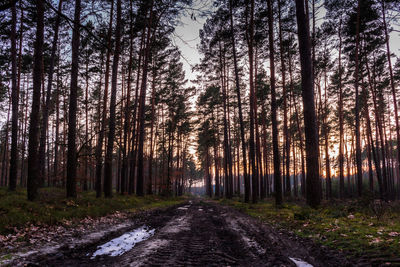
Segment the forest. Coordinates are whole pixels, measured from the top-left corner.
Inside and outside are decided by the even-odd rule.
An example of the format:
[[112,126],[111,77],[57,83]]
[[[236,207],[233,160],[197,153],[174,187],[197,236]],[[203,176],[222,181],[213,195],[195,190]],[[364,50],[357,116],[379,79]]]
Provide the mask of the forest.
[[[376,266],[400,263],[400,127],[398,107],[400,76],[400,1],[393,0],[44,0],[5,0],[0,3],[0,216],[0,264],[22,265],[32,261],[44,266],[60,264],[64,266],[133,265],[191,266],[218,265],[289,266]],[[22,256],[19,249],[33,240],[44,248],[47,243],[39,237],[61,223],[64,232],[55,234],[50,239],[63,241],[73,226],[91,225],[93,232],[109,227],[106,240],[133,229],[129,234],[145,241],[119,254],[104,256],[91,250],[104,240],[87,239],[84,247],[78,242],[61,256],[55,251]],[[202,25],[194,44],[176,33],[179,28],[189,32],[195,23]],[[187,255],[199,254],[190,262],[168,244],[177,239]],[[274,248],[267,234],[258,236],[262,231],[280,240]],[[215,240],[215,253],[209,254],[208,239]],[[294,240],[290,233],[295,232],[303,241]],[[244,245],[254,252],[241,251]],[[163,239],[161,233],[173,235]],[[117,263],[110,259],[117,255]]]

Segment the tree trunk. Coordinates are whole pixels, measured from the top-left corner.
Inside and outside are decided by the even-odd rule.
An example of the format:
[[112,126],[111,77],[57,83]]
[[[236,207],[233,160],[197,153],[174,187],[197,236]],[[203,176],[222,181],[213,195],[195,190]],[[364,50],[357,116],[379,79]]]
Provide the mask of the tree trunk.
[[40,133],[39,157],[39,161],[41,182],[43,186],[45,174],[45,159],[46,141],[48,125],[51,94],[53,79],[55,59],[56,55],[58,40],[59,31],[59,27],[61,19],[60,14],[62,10],[62,4],[63,0],[59,0],[58,12],[54,27],[54,37],[53,37],[51,53],[48,77],[48,83],[47,87],[45,103],[44,108],[42,112],[42,119]]
[[250,93],[249,95],[250,101],[250,128],[249,151],[249,159],[251,163],[252,173],[251,175],[252,179],[252,202],[257,204],[258,198],[258,174],[256,166],[255,148],[255,144],[254,139],[255,139],[254,128],[254,122],[255,118],[254,109],[255,103],[254,80],[254,58],[253,51],[254,29],[254,0],[250,1],[250,19],[248,33],[247,32],[248,40],[248,45],[249,67]]
[[127,190],[126,183],[127,185],[128,167],[128,155],[126,154],[130,152],[130,146],[131,142],[128,139],[129,137],[131,121],[130,120],[131,108],[131,104],[130,100],[131,96],[131,86],[133,63],[133,38],[134,40],[133,33],[133,12],[132,1],[129,2],[130,8],[130,26],[129,47],[129,51],[128,72],[127,89],[126,104],[124,116],[124,131],[122,147],[122,154],[123,160],[122,158],[121,181],[121,194],[124,194]]
[[361,197],[362,195],[362,167],[361,148],[360,125],[360,119],[359,112],[360,108],[359,85],[359,47],[360,15],[360,1],[358,0],[357,3],[357,12],[356,37],[355,60],[355,95],[356,93],[355,100],[355,125],[356,147],[356,156],[357,178],[357,188],[358,196]]
[[107,114],[107,101],[108,97],[109,75],[109,71],[111,51],[111,43],[112,25],[112,21],[114,5],[114,1],[111,1],[111,6],[109,22],[109,26],[107,36],[107,50],[105,72],[105,83],[104,81],[105,87],[104,92],[102,113],[101,125],[99,135],[97,142],[95,155],[96,161],[96,186],[95,184],[96,190],[96,196],[97,198],[101,197],[102,187],[102,160],[103,140],[105,135]]
[[[148,176],[148,180],[146,193],[149,194],[153,194],[152,189],[153,185],[152,184],[153,154],[153,140],[156,138],[153,138],[154,134],[155,113],[155,105],[156,89],[155,80],[157,76],[157,71],[155,66],[153,69],[152,85],[151,102],[151,120],[150,125],[151,123],[150,130],[150,144],[149,153]],[[153,63],[157,61],[155,59]]]
[[151,6],[150,15],[147,24],[148,29],[147,30],[147,36],[144,60],[143,68],[142,81],[140,93],[139,114],[139,129],[138,152],[138,167],[137,180],[136,193],[139,197],[144,195],[144,187],[143,189],[144,183],[144,151],[145,129],[145,101],[147,85],[147,80],[148,66],[150,58],[151,42],[151,29],[153,17],[153,0],[151,0]]
[[340,19],[338,32],[339,36],[339,54],[338,61],[339,83],[339,98],[338,105],[339,127],[339,152],[338,156],[339,164],[339,198],[344,198],[345,194],[344,193],[344,157],[343,153],[344,139],[343,104],[343,99],[342,76],[341,56],[342,48],[342,39],[341,35],[342,27],[342,19]]
[[58,174],[59,156],[59,128],[60,114],[59,107],[60,109],[59,98],[59,93],[60,87],[59,89],[60,81],[60,64],[58,64],[57,75],[57,83],[55,101],[56,109],[55,134],[54,155],[54,163],[53,182],[53,186],[56,186]]
[[30,118],[29,134],[28,157],[28,181],[27,186],[28,200],[32,201],[35,200],[38,194],[39,177],[38,160],[38,144],[39,116],[41,91],[41,84],[43,71],[42,66],[43,54],[44,32],[44,0],[36,0],[36,12],[37,24],[36,37],[34,49],[33,91],[32,102],[32,106]]
[[80,30],[80,20],[81,4],[81,0],[75,0],[75,6],[74,23],[72,41],[72,54],[71,77],[69,108],[68,133],[67,177],[67,197],[71,197],[76,198],[77,194],[76,189],[77,163],[76,135],[77,109],[78,87],[79,63]]
[[12,3],[11,11],[12,15],[11,30],[10,40],[11,44],[11,63],[12,97],[12,113],[11,146],[10,167],[9,186],[9,190],[14,191],[16,190],[17,181],[18,161],[18,116],[19,94],[19,87],[17,81],[17,61],[16,38],[16,24],[17,20],[16,7],[16,2]]
[[118,73],[118,68],[120,52],[120,47],[121,27],[122,29],[121,20],[121,0],[117,0],[117,10],[116,27],[115,46],[113,62],[112,73],[111,93],[110,100],[110,107],[109,128],[107,144],[107,149],[105,157],[104,185],[104,194],[106,198],[112,197],[112,169],[113,153],[115,133],[116,102],[117,81]]
[[278,4],[279,34],[280,58],[281,62],[282,82],[283,92],[283,105],[284,127],[283,133],[284,135],[284,160],[285,166],[284,170],[286,182],[285,193],[286,197],[291,195],[290,174],[290,137],[288,131],[288,120],[287,105],[287,101],[288,95],[287,97],[286,78],[286,74],[284,58],[283,39],[282,33],[281,10],[281,0],[278,0]]
[[233,13],[232,0],[229,1],[230,17],[230,29],[232,41],[232,50],[234,62],[235,81],[238,104],[238,107],[240,127],[241,140],[242,146],[243,168],[243,172],[245,187],[245,202],[249,202],[250,192],[250,183],[247,171],[247,162],[246,149],[245,136],[242,109],[240,91],[240,86],[239,73],[237,59],[235,40],[234,32],[233,19]]
[[311,45],[310,39],[308,18],[306,16],[304,5],[304,0],[296,0],[296,13],[298,29],[299,49],[300,53],[301,73],[302,81],[301,81],[303,100],[306,146],[306,155],[307,175],[306,179],[307,203],[312,207],[316,207],[320,204],[321,198],[321,186],[319,174],[319,148],[314,99],[314,78],[312,72]]
[[275,82],[275,61],[274,56],[275,52],[274,45],[273,19],[273,9],[272,0],[267,0],[268,14],[269,40],[270,62],[270,76],[271,98],[271,109],[272,131],[273,152],[274,178],[275,202],[277,206],[282,204],[282,186],[280,165],[279,144],[278,138],[279,132],[278,132],[277,109],[276,95]]

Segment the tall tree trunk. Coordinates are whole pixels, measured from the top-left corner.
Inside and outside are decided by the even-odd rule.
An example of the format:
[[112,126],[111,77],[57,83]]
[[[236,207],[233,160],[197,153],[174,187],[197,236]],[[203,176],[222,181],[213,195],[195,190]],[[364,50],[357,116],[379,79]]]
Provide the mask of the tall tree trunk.
[[230,161],[229,162],[230,156],[230,152],[228,134],[227,108],[227,92],[225,80],[225,60],[221,60],[223,58],[225,59],[225,54],[222,53],[222,46],[220,41],[219,43],[219,52],[220,74],[221,84],[223,107],[223,116],[224,134],[224,138],[223,142],[224,146],[224,175],[225,187],[224,185],[225,195],[226,198],[231,198],[230,189],[230,185],[229,187],[231,176],[231,172],[229,172],[229,168],[231,168]]
[[17,181],[18,161],[18,116],[19,94],[19,87],[17,81],[17,60],[16,37],[16,25],[17,21],[16,6],[15,0],[12,4],[11,11],[12,15],[11,30],[10,40],[11,44],[11,67],[12,87],[12,91],[11,95],[12,101],[12,121],[11,148],[10,167],[9,186],[9,190],[14,191],[16,190]]
[[59,128],[60,116],[60,112],[59,108],[60,108],[59,100],[60,80],[60,64],[58,64],[57,73],[57,83],[55,101],[56,109],[55,134],[54,155],[54,163],[53,182],[53,186],[56,186],[58,174],[59,158]]
[[355,126],[356,148],[356,156],[357,178],[357,188],[358,196],[361,197],[362,195],[362,167],[361,148],[360,125],[360,115],[359,117],[360,109],[359,83],[359,52],[360,20],[360,1],[358,0],[357,3],[357,13],[356,32],[356,36],[355,59],[355,74],[354,72],[355,80],[355,103]]
[[291,195],[290,174],[290,137],[288,131],[288,120],[287,105],[287,101],[288,95],[287,97],[286,77],[286,73],[284,57],[283,38],[282,33],[281,10],[281,0],[278,0],[278,6],[279,40],[280,52],[281,68],[282,76],[283,98],[283,105],[284,127],[284,152],[285,172],[284,170],[286,182],[285,193],[286,197]]
[[278,132],[277,109],[276,95],[275,82],[275,61],[274,56],[275,52],[274,45],[273,17],[273,9],[272,0],[267,0],[268,14],[269,40],[270,62],[270,77],[271,99],[271,109],[272,131],[273,152],[274,178],[275,202],[276,205],[282,205],[282,186],[280,165],[279,144],[278,138],[279,132]]
[[[156,87],[155,80],[157,76],[157,73],[156,66],[154,66],[153,71],[152,83],[151,104],[151,119],[150,125],[151,123],[150,130],[150,141],[149,154],[148,175],[148,180],[146,193],[149,194],[153,194],[152,189],[153,185],[152,185],[153,155],[153,140],[156,138],[153,138],[154,134],[155,113],[155,107]],[[157,61],[155,58],[153,63]]]
[[22,143],[21,162],[21,167],[20,182],[20,186],[23,187],[26,185],[25,172],[25,161],[26,141],[26,137],[28,121],[28,109],[29,93],[27,89],[25,87],[25,83],[24,81],[23,91],[24,89],[25,101],[24,121],[24,122],[22,134],[23,135],[22,139]]
[[89,126],[88,122],[89,118],[89,109],[88,105],[89,105],[88,101],[89,89],[89,57],[87,57],[86,60],[85,73],[86,71],[85,78],[86,82],[85,89],[85,141],[84,145],[85,147],[84,152],[85,150],[84,161],[84,165],[83,186],[83,190],[86,191],[88,190],[88,168],[89,148],[91,147],[89,144]]
[[230,198],[233,196],[234,186],[233,161],[232,142],[231,135],[231,131],[230,124],[231,126],[230,115],[229,93],[229,70],[226,63],[226,58],[225,54],[226,50],[224,50],[224,52],[223,63],[225,76],[224,74],[225,83],[224,81],[225,87],[225,95],[227,111],[227,125],[228,133],[227,137],[228,143],[227,149],[228,157],[228,163],[229,179],[228,178],[229,185],[229,190],[228,188],[229,195],[226,197]]
[[254,139],[255,139],[254,128],[254,122],[255,118],[254,109],[255,103],[254,80],[254,55],[253,51],[254,31],[254,0],[250,0],[250,19],[248,33],[247,32],[248,38],[248,44],[249,66],[250,93],[249,97],[250,99],[250,128],[249,151],[249,159],[251,163],[252,173],[251,175],[252,179],[252,202],[257,204],[258,198],[258,174],[256,166],[255,148],[255,144]]
[[133,63],[133,38],[134,40],[133,31],[133,8],[132,1],[129,2],[130,8],[130,27],[129,46],[129,50],[128,73],[127,88],[126,105],[124,115],[124,131],[122,147],[122,152],[123,160],[122,158],[121,181],[121,194],[124,194],[127,190],[126,183],[127,185],[128,167],[128,157],[127,152],[128,154],[130,150],[130,146],[131,142],[127,139],[129,139],[130,127],[131,123],[130,119],[131,109],[131,87]]
[[2,168],[1,177],[0,186],[7,186],[8,168],[8,156],[9,136],[9,123],[11,108],[11,100],[9,89],[8,91],[9,99],[7,117],[6,121],[5,138],[3,151],[2,164]]
[[[217,145],[216,141],[215,141],[214,142],[214,147],[213,145],[214,155],[214,161],[215,179],[215,197],[219,198],[220,196],[220,189],[221,187],[220,182],[219,169],[218,158]],[[218,139],[215,136],[215,140]]]
[[27,186],[28,200],[32,201],[35,200],[38,194],[39,177],[38,160],[38,140],[39,116],[41,91],[41,84],[43,71],[42,66],[43,54],[44,32],[44,0],[36,0],[36,13],[37,23],[36,38],[34,48],[34,59],[33,82],[33,87],[32,106],[30,118],[29,134],[28,157],[28,181]]
[[339,164],[339,198],[344,198],[344,155],[343,151],[344,141],[344,130],[343,107],[343,99],[342,76],[342,67],[341,63],[342,43],[342,37],[341,33],[342,29],[342,19],[340,19],[338,32],[339,36],[339,53],[338,62],[339,82],[339,86],[338,84],[339,90],[338,110],[339,122],[339,152],[338,156]]
[[105,80],[104,85],[105,85],[103,101],[101,125],[97,142],[95,155],[96,163],[96,182],[95,180],[96,196],[97,198],[101,197],[102,187],[102,162],[103,140],[105,135],[107,114],[107,101],[108,97],[109,75],[109,71],[111,51],[111,44],[112,26],[112,22],[114,5],[114,1],[111,1],[111,7],[109,21],[109,26],[107,34],[107,50],[105,72]]
[[302,80],[301,82],[302,88],[305,130],[306,144],[306,149],[307,159],[306,157],[307,172],[306,183],[307,181],[306,191],[307,203],[312,207],[316,207],[320,204],[321,198],[321,186],[319,174],[319,150],[318,135],[316,121],[314,97],[314,78],[312,72],[311,45],[310,39],[308,18],[306,16],[304,5],[304,0],[296,0],[296,13],[298,29],[299,49],[300,53],[301,73]]
[[237,58],[235,40],[233,20],[233,0],[229,0],[230,20],[230,29],[232,41],[232,50],[234,62],[235,81],[238,104],[238,107],[240,127],[240,131],[242,147],[243,168],[243,172],[245,187],[245,202],[249,202],[250,192],[250,183],[247,171],[247,163],[246,148],[245,137],[243,117],[240,92],[240,87],[239,72]]
[[40,133],[39,157],[39,161],[41,181],[42,185],[43,185],[45,174],[45,159],[46,141],[48,125],[51,94],[53,79],[55,61],[57,49],[60,22],[61,20],[60,14],[62,10],[62,4],[63,0],[59,0],[58,12],[54,26],[54,37],[53,37],[51,53],[48,77],[48,83],[47,87],[45,103],[44,108],[42,112],[42,117]]
[[324,105],[325,113],[323,116],[324,129],[325,149],[325,158],[326,180],[326,196],[327,200],[332,198],[332,193],[331,172],[330,162],[329,145],[329,128],[327,120],[327,115],[329,107],[328,105],[327,86],[327,78],[328,80],[327,74],[325,69],[324,76],[324,85],[325,83],[324,90]]
[[78,87],[79,63],[80,30],[80,20],[81,4],[81,0],[75,0],[75,6],[74,23],[72,41],[72,54],[71,77],[70,95],[69,104],[68,136],[67,173],[67,197],[71,197],[76,198],[77,194],[76,189],[77,163],[76,135],[77,109]]
[[139,114],[139,124],[138,157],[138,167],[137,180],[136,193],[139,197],[144,195],[144,150],[145,130],[145,101],[147,85],[147,79],[148,67],[150,58],[151,42],[151,29],[153,17],[153,0],[151,2],[150,15],[147,24],[147,36],[144,60],[143,68],[142,81],[140,93]]
[[[382,172],[382,197],[385,198],[387,197],[387,177],[386,162],[385,151],[384,140],[383,136],[384,136],[381,118],[380,115],[380,110],[378,106],[378,102],[376,88],[376,84],[375,79],[373,80],[371,76],[371,72],[369,66],[368,61],[366,61],[366,66],[368,81],[369,86],[372,94],[372,98],[373,102],[375,118],[376,132],[377,162],[379,164],[379,168]],[[381,164],[379,149],[379,140],[381,145],[382,163],[382,169]]]
[[121,26],[121,0],[117,0],[117,10],[116,27],[115,46],[113,62],[112,73],[110,104],[109,130],[108,134],[107,147],[105,158],[104,184],[104,193],[105,197],[112,197],[112,169],[113,153],[115,133],[116,102],[117,81],[118,75],[118,68],[120,53],[120,49],[121,43],[120,41],[122,24]]
[[[26,129],[27,121],[27,116],[28,98],[27,89],[25,92],[25,110],[23,120],[23,125],[21,126],[22,134],[22,145],[21,162],[20,183],[20,187],[24,186],[23,184],[24,166],[25,144]],[[20,35],[19,46],[18,67],[18,78],[17,85],[19,89],[21,84],[22,62],[22,57],[23,35],[23,30],[24,12],[23,7],[21,1],[20,1],[19,5],[20,9]]]

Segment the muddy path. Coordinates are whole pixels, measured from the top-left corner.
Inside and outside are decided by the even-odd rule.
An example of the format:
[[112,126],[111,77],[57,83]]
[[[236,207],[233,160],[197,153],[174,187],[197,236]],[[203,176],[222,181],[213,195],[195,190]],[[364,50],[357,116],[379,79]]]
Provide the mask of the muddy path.
[[[13,262],[18,265],[27,264],[33,266],[353,266],[358,264],[348,261],[342,254],[319,246],[310,241],[300,239],[288,233],[278,231],[234,209],[222,206],[210,201],[191,200],[183,205],[173,207],[144,214],[132,220],[130,225],[109,233],[94,241],[83,242],[78,246],[72,248],[65,244],[51,253],[33,256]],[[112,252],[116,256],[109,256]]]

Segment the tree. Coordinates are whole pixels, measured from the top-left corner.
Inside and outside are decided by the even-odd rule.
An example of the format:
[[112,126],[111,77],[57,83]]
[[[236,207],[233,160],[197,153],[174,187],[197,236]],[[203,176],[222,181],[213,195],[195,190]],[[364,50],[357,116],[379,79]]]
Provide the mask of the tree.
[[355,71],[354,75],[355,79],[355,124],[356,146],[356,154],[357,176],[357,188],[359,197],[363,196],[362,195],[362,169],[361,148],[360,125],[360,108],[359,85],[359,37],[360,29],[359,31],[360,17],[360,1],[358,0],[357,3],[357,9],[356,32],[356,37],[355,60]]
[[138,152],[138,169],[136,189],[136,193],[139,197],[144,195],[144,150],[145,128],[144,122],[145,116],[145,103],[147,84],[147,79],[148,67],[150,58],[151,40],[151,28],[153,17],[153,0],[152,0],[150,6],[150,14],[147,23],[147,30],[145,51],[143,69],[142,76],[142,80],[140,93],[139,112],[139,119]]
[[62,8],[63,0],[59,0],[58,12],[54,26],[54,35],[52,43],[50,62],[49,66],[48,81],[45,103],[44,107],[42,111],[42,118],[40,132],[39,158],[40,171],[41,181],[42,185],[44,181],[45,171],[45,155],[48,124],[49,116],[50,102],[52,90],[53,76],[54,72],[54,68],[58,43],[59,29],[61,19],[60,15]]
[[106,129],[107,107],[108,96],[109,76],[109,71],[111,52],[112,48],[111,47],[112,23],[114,5],[114,1],[111,1],[110,15],[109,20],[109,24],[107,34],[107,44],[106,61],[105,74],[104,87],[104,91],[102,105],[102,112],[98,139],[95,152],[96,166],[96,179],[95,183],[96,193],[96,197],[101,197],[102,187],[102,182],[101,184],[102,176],[102,159],[103,141],[105,134]]
[[10,43],[11,41],[11,51],[12,85],[12,96],[11,94],[12,102],[12,125],[11,148],[10,169],[9,188],[12,192],[16,190],[18,166],[18,116],[19,94],[19,88],[17,82],[17,61],[16,38],[16,20],[17,22],[16,13],[16,2],[14,2],[11,8],[12,17]]
[[306,143],[306,151],[307,159],[306,163],[307,167],[307,188],[307,202],[311,207],[316,207],[320,204],[321,198],[321,187],[319,173],[319,156],[318,133],[317,133],[314,96],[314,81],[312,69],[311,46],[309,24],[305,8],[304,0],[296,0],[296,14],[298,29],[298,34],[302,81],[301,81],[303,100],[303,107]]
[[121,0],[117,0],[117,13],[115,45],[112,73],[111,93],[110,102],[110,109],[109,128],[107,149],[105,159],[104,191],[105,197],[112,197],[112,159],[114,147],[115,127],[116,100],[117,80],[120,49],[120,38],[122,25],[121,24]]
[[237,98],[239,116],[240,130],[240,134],[242,146],[243,173],[245,185],[245,197],[244,195],[245,202],[248,202],[250,197],[250,183],[247,171],[247,158],[246,151],[245,132],[244,127],[242,107],[241,100],[240,86],[239,73],[237,56],[235,40],[235,34],[233,20],[233,0],[229,0],[230,25],[233,58],[234,63],[235,83]]
[[268,19],[269,39],[270,61],[270,78],[271,100],[271,109],[272,131],[273,152],[274,178],[275,200],[275,204],[278,206],[282,204],[282,184],[281,179],[280,160],[278,139],[279,131],[278,133],[277,110],[276,96],[275,85],[275,61],[274,57],[275,51],[274,47],[273,20],[273,7],[272,0],[267,0],[268,10]]
[[72,52],[71,75],[69,109],[68,134],[68,147],[67,170],[67,197],[77,198],[76,186],[77,164],[76,134],[76,130],[77,118],[76,119],[77,111],[78,87],[79,57],[80,33],[80,24],[81,0],[75,0],[74,24],[73,28],[72,43]]
[[27,186],[28,200],[32,201],[36,199],[38,194],[39,177],[38,154],[38,134],[40,102],[42,76],[43,70],[42,70],[44,31],[44,0],[38,0],[36,3],[36,15],[37,19],[36,30],[36,35],[34,53],[33,87],[32,106],[30,117],[29,132],[28,161],[28,179]]

